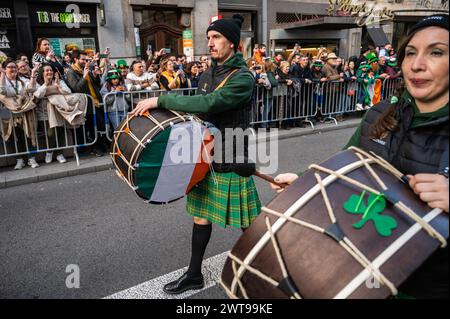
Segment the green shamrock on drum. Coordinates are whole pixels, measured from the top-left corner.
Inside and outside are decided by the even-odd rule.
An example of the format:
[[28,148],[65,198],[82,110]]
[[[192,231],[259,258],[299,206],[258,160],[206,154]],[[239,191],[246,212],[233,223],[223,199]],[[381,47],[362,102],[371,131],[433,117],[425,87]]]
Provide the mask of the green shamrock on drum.
[[366,191],[364,191],[360,196],[356,195],[352,195],[344,205],[344,210],[351,214],[363,215],[361,221],[360,221],[352,226],[356,229],[362,229],[368,221],[373,221],[375,227],[380,236],[387,237],[392,236],[392,231],[398,227],[397,221],[393,218],[389,216],[381,215],[386,210],[386,201],[383,194],[377,195],[370,193],[366,205],[365,200]]

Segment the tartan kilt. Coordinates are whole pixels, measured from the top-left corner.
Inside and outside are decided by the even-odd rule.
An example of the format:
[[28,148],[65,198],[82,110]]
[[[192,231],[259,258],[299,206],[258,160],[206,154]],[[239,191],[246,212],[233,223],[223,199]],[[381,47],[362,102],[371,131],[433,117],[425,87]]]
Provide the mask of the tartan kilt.
[[216,173],[217,185],[215,184],[213,176],[210,174],[191,191],[187,197],[187,212],[192,216],[208,220],[224,228],[228,225],[237,228],[247,228],[257,217],[261,210],[261,203],[253,179],[242,177],[234,173]]

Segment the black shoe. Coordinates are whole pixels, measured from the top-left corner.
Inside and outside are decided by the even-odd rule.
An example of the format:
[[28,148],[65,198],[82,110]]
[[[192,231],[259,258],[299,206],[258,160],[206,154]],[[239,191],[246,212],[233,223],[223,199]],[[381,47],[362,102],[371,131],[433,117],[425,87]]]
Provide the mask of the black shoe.
[[186,273],[180,277],[180,278],[175,281],[172,282],[165,285],[163,289],[165,293],[170,294],[180,294],[188,290],[195,290],[202,289],[204,286],[204,280],[202,275],[199,276],[201,277],[191,277]]
[[103,152],[97,148],[94,148],[93,150],[92,148],[91,155],[97,156],[95,157],[100,157],[104,156],[104,152]]

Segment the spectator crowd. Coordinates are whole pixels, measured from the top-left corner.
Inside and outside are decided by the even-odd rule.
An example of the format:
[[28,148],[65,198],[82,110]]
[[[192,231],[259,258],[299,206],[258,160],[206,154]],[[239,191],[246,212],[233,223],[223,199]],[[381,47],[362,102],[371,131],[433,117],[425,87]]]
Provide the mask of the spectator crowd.
[[[201,75],[212,66],[208,56],[201,56],[198,61],[189,62],[185,55],[178,56],[166,53],[165,49],[156,52],[146,51],[146,59],[135,59],[129,66],[126,60],[110,61],[110,48],[100,52],[85,51],[69,46],[61,57],[54,53],[47,38],[39,38],[31,59],[25,54],[20,54],[14,59],[0,55],[0,123],[3,145],[13,144],[17,153],[36,150],[37,132],[44,132],[48,135],[46,149],[55,149],[66,135],[65,128],[67,123],[76,130],[74,137],[78,145],[96,143],[87,150],[98,157],[109,152],[110,143],[103,134],[97,139],[97,131],[106,132],[104,109],[112,130],[116,129],[132,106],[130,95],[134,91],[171,91],[181,89],[197,89]],[[257,87],[254,102],[260,105],[261,126],[268,128],[275,105],[283,120],[280,126],[284,128],[303,125],[302,121],[289,120],[293,115],[288,100],[296,94],[303,93],[312,88],[311,99],[320,104],[328,93],[318,86],[327,83],[342,83],[346,85],[345,95],[356,99],[356,110],[365,110],[373,105],[374,86],[377,82],[400,77],[396,54],[390,43],[381,48],[367,47],[362,49],[360,56],[353,56],[345,59],[323,48],[319,49],[316,55],[305,54],[299,44],[287,52],[278,52],[271,58],[264,44],[256,44],[252,57],[247,60],[248,68],[255,78]],[[22,157],[17,158],[15,169],[21,169],[27,164],[34,168],[40,167],[35,158],[31,155],[26,163]],[[45,158],[45,163],[52,163],[54,153],[48,152]],[[60,151],[55,157],[59,163],[67,162]],[[83,95],[93,97],[84,100]]]

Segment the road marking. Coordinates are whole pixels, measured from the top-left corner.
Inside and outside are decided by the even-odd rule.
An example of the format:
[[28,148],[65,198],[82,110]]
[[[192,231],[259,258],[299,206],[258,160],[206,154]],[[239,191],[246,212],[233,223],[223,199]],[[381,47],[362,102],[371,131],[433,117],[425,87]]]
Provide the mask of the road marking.
[[116,293],[102,299],[185,299],[202,291],[215,286],[219,281],[228,253],[228,251],[212,257],[203,261],[202,270],[202,274],[204,275],[205,287],[201,290],[191,290],[179,295],[169,295],[164,293],[163,288],[164,285],[179,278],[183,274],[185,273],[188,267],[183,268],[153,279],[130,288]]

